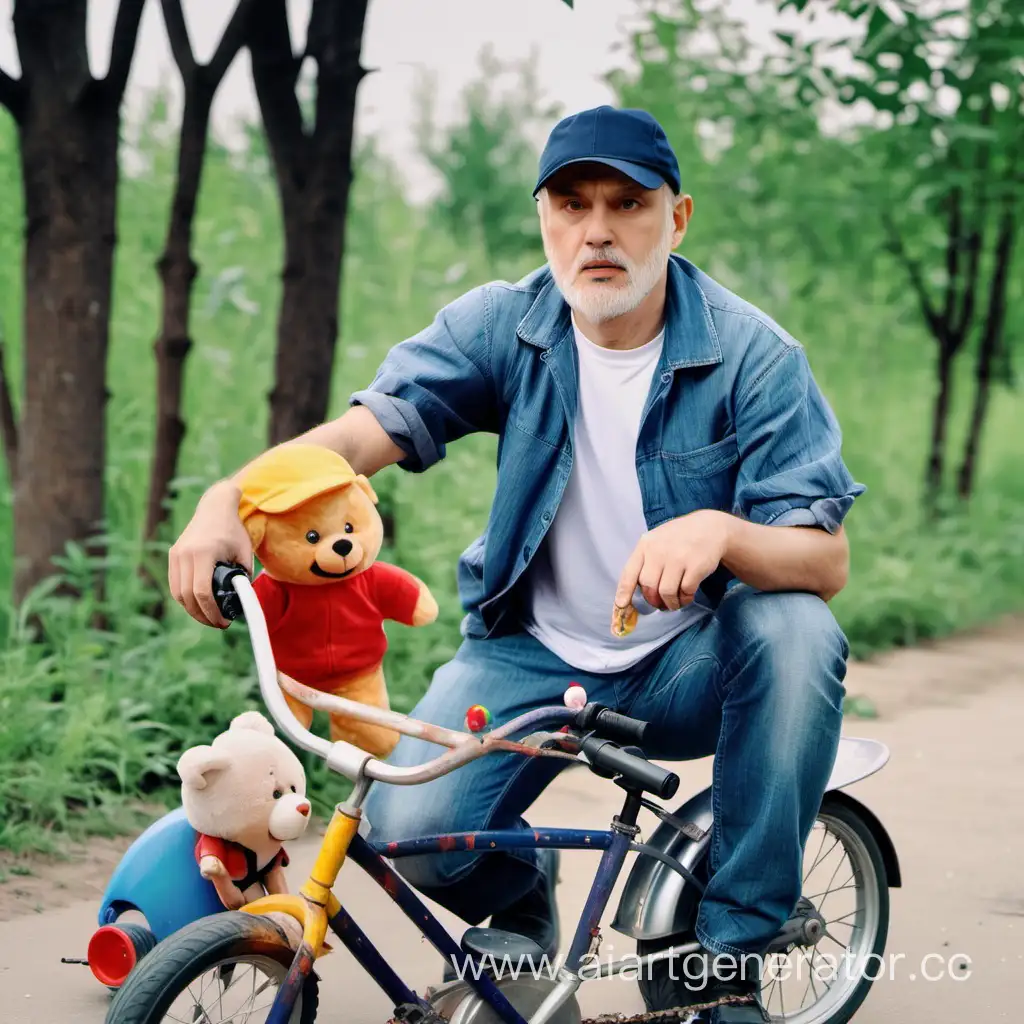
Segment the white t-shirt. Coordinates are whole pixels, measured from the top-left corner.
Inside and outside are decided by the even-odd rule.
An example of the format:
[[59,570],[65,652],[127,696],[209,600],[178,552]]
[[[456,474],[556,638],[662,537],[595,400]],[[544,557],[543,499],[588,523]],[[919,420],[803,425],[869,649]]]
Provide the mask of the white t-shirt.
[[642,414],[663,345],[663,332],[644,346],[626,351],[605,349],[588,340],[573,321],[579,368],[579,386],[572,471],[557,513],[527,573],[525,629],[565,662],[587,672],[609,672],[626,669],[706,614],[708,610],[694,603],[677,611],[655,611],[639,617],[635,630],[625,638],[614,637],[610,631],[614,598],[620,575],[642,535],[647,531],[635,465],[636,445]]

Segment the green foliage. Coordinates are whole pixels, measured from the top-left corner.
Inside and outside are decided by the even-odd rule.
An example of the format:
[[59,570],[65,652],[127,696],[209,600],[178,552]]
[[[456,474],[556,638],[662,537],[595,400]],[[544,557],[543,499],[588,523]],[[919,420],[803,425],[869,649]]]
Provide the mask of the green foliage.
[[[0,846],[45,845],[50,830],[119,828],[135,800],[177,801],[173,762],[184,747],[211,739],[241,709],[261,706],[245,627],[237,623],[224,633],[200,627],[171,602],[164,623],[153,622],[136,564],[145,554],[163,588],[167,543],[185,526],[204,487],[263,449],[272,372],[282,247],[277,199],[260,131],[251,130],[242,153],[211,145],[196,217],[195,347],[187,365],[179,493],[167,532],[151,552],[139,545],[152,445],[155,371],[150,345],[158,324],[159,286],[156,270],[173,183],[174,129],[159,101],[131,136],[132,160],[121,193],[110,363],[107,594],[72,605],[45,586],[18,616],[0,607],[5,644],[0,657]],[[643,58],[637,75],[614,79],[622,104],[645,106],[660,118],[677,148],[696,213],[681,251],[724,283],[766,310],[806,344],[814,372],[844,427],[846,457],[855,477],[870,487],[847,520],[852,550],[852,582],[832,605],[858,656],[986,621],[1023,604],[1024,536],[1019,397],[1005,388],[993,394],[974,503],[931,524],[922,519],[919,466],[927,449],[934,349],[904,277],[895,268],[863,177],[878,153],[840,134],[822,134],[791,79],[757,64],[738,28],[722,21],[702,42],[721,48],[714,60],[687,50],[697,9],[675,4],[636,45]],[[518,229],[532,213],[530,132],[518,118],[553,116],[525,86],[516,101],[482,87],[468,91],[465,117],[444,138],[423,140],[442,175],[441,203],[420,208],[408,204],[399,173],[368,139],[357,154],[344,277],[339,355],[332,384],[332,415],[343,411],[349,393],[368,384],[387,349],[427,324],[443,304],[490,277],[516,279],[543,260],[539,238]],[[418,476],[390,467],[372,481],[396,517],[395,545],[382,555],[424,578],[439,600],[441,617],[432,628],[412,629],[390,623],[386,673],[394,707],[410,711],[438,667],[455,653],[462,613],[455,587],[457,557],[486,524],[495,481],[495,438],[475,435],[451,447],[445,462]],[[20,190],[13,126],[0,114],[0,317],[14,381],[20,382]],[[309,759],[315,797],[322,812],[348,788]],[[51,637],[45,646],[26,643],[26,621],[40,613]],[[515,141],[507,172],[496,158],[495,134],[503,125]],[[0,535],[10,537],[10,489],[0,479]],[[84,577],[85,556],[71,551],[63,569],[74,578]],[[1024,322],[1019,302],[1011,306],[1006,336],[1019,336]],[[9,589],[10,544],[0,546],[0,584]],[[952,431],[963,433],[968,409],[954,405]],[[502,203],[479,202],[481,183]],[[111,628],[96,630],[93,612],[103,612]]]
[[[417,131],[420,152],[442,179],[442,193],[435,203],[441,221],[461,244],[482,244],[490,260],[536,252],[540,245],[538,222],[532,199],[524,184],[536,176],[537,154],[530,138],[559,115],[556,107],[542,105],[536,74],[536,54],[524,63],[501,63],[489,48],[481,54],[479,65],[480,76],[464,90],[462,119],[444,130],[438,129],[434,115],[435,83],[426,79],[418,90],[419,112]],[[498,82],[508,73],[514,73],[509,93],[496,95]]]

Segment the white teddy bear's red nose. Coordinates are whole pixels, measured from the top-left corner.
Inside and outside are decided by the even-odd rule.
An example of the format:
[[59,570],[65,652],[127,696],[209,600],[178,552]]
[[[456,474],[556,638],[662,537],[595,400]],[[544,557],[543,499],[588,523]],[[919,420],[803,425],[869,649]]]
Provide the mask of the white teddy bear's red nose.
[[309,815],[311,808],[309,803],[304,802],[297,805],[295,809],[297,812],[305,817]]

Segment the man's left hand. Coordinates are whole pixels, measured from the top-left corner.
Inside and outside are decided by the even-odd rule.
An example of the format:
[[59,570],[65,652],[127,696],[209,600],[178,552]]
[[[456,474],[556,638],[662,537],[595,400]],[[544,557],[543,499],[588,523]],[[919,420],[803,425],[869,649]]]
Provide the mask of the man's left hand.
[[[719,565],[725,556],[729,540],[732,516],[715,510],[700,510],[667,522],[643,535],[623,569],[615,595],[615,607],[626,608],[631,602],[638,584],[647,603],[658,610],[676,610],[691,603],[700,585]],[[616,617],[613,611],[613,632]]]

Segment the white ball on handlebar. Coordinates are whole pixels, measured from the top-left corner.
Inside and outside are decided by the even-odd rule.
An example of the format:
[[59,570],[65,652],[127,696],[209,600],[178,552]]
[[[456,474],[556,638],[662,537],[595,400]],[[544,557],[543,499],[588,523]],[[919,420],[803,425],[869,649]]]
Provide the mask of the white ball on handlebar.
[[585,689],[581,685],[573,683],[565,692],[563,699],[567,708],[579,710],[586,706],[587,698]]

